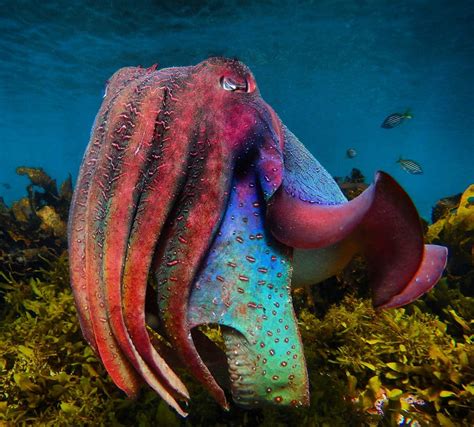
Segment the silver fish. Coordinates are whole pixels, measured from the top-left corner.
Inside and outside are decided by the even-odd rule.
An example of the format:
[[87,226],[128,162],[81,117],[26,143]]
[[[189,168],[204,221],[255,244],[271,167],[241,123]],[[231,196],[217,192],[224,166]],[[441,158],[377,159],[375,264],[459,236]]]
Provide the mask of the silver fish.
[[407,172],[411,174],[423,174],[423,170],[420,164],[413,160],[400,158],[395,162],[399,163],[402,168]]
[[351,159],[357,156],[357,151],[353,148],[348,148],[346,152],[346,156]]
[[406,119],[410,119],[414,117],[413,116],[408,109],[405,113],[395,113],[391,114],[387,117],[385,119],[381,125],[382,128],[390,129],[399,125]]

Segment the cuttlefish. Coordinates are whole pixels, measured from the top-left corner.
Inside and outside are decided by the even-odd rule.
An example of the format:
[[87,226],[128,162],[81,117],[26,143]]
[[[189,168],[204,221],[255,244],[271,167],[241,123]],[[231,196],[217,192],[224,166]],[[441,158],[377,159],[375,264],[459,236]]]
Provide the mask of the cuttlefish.
[[[316,283],[339,272],[358,253],[367,259],[374,306],[381,309],[406,305],[432,288],[440,277],[447,261],[446,248],[424,244],[418,212],[407,194],[387,173],[377,172],[373,184],[358,197],[348,202],[331,176],[283,123],[261,96],[249,67],[234,59],[211,58],[193,66],[161,69],[134,67],[121,68],[109,79],[79,174],[70,212],[69,243],[72,287],[84,337],[99,356],[115,384],[130,396],[135,396],[144,381],[182,416],[190,393],[177,374],[174,360],[178,360],[225,409],[229,406],[225,391],[227,386],[235,403],[252,408],[267,403],[296,406],[309,404],[308,377],[290,289]],[[204,337],[196,327],[207,324],[220,325],[225,346],[224,363],[228,376],[227,381],[218,378],[215,360],[222,360],[223,351]],[[145,303],[152,297],[156,300],[155,327],[164,340],[157,340],[150,327]]]

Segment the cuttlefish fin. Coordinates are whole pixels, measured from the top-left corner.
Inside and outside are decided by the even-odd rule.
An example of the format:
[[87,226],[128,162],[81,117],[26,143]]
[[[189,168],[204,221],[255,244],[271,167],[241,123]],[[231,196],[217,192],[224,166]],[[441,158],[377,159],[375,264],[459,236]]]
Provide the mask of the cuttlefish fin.
[[[343,200],[336,184],[291,132],[285,129],[285,176],[282,184],[269,200],[267,212],[268,224],[274,236],[283,243],[298,249],[324,248],[348,239],[351,243],[344,247],[343,256],[347,258],[347,250],[362,253],[368,261],[374,306],[384,308],[399,306],[412,301],[433,287],[441,275],[446,263],[447,251],[444,247],[423,244],[422,228],[415,206],[405,191],[386,173],[378,172],[372,185],[359,196],[347,203]],[[303,179],[298,174],[303,171],[308,176]]]

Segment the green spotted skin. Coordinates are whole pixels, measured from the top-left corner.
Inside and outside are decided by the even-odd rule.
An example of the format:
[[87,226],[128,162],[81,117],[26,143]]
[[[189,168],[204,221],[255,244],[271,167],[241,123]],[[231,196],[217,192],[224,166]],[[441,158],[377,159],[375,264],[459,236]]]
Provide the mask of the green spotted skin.
[[265,206],[259,185],[256,180],[253,167],[235,176],[229,202],[222,224],[197,281],[192,288],[189,305],[188,320],[191,326],[208,323],[217,324],[228,327],[223,329],[233,398],[241,406],[253,406],[268,403],[297,406],[308,404],[308,382],[302,346],[293,309],[290,291],[291,270],[291,249],[277,242],[264,228]]

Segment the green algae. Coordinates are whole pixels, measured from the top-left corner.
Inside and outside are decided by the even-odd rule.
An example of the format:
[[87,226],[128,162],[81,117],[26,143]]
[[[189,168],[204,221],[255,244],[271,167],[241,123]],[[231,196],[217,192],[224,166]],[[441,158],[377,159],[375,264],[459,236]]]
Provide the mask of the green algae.
[[30,181],[27,187],[28,196],[17,201],[9,209],[0,196],[0,273],[13,276],[15,278],[26,278],[38,270],[47,266],[47,262],[57,258],[66,248],[66,224],[69,206],[72,195],[72,182],[70,177],[63,182],[58,192],[55,180],[51,179],[41,168],[19,167],[17,173],[27,176]]
[[[474,419],[474,414],[470,408],[474,407],[474,353],[472,324],[459,316],[453,322],[461,321],[466,327],[464,336],[457,340],[447,333],[449,323],[441,321],[436,315],[422,312],[414,303],[409,312],[404,308],[376,313],[368,301],[348,295],[341,304],[332,306],[322,320],[302,311],[300,318],[304,321],[301,329],[306,351],[310,375],[326,372],[345,385],[340,401],[350,399],[354,404],[354,408],[366,414],[373,414],[373,420],[364,422],[376,425],[381,416],[374,411],[377,402],[383,394],[387,399],[383,408],[385,415],[394,425],[401,415],[425,423],[436,422],[438,414],[469,426]],[[423,405],[408,405],[407,397],[421,401]]]
[[[324,316],[318,317],[305,308],[299,314],[299,323],[305,350],[311,386],[311,407],[296,409],[266,408],[250,412],[234,408],[227,414],[218,407],[197,384],[187,381],[192,397],[189,421],[180,421],[153,392],[146,389],[136,401],[129,400],[111,383],[97,358],[83,340],[77,320],[72,296],[68,286],[67,259],[64,254],[43,274],[44,280],[32,278],[27,282],[4,282],[0,285],[9,309],[0,326],[0,419],[18,424],[33,422],[44,425],[152,425],[167,416],[167,424],[214,425],[252,424],[271,425],[343,425],[350,419],[356,425],[377,425],[383,418],[373,410],[382,395],[388,396],[384,406],[385,418],[394,422],[401,415],[425,423],[442,423],[445,418],[456,425],[471,425],[474,421],[474,339],[472,323],[451,308],[452,317],[442,321],[436,315],[424,312],[415,304],[408,310],[400,309],[376,313],[368,300],[351,295],[331,306]],[[463,334],[455,337],[447,332],[450,326],[457,331],[460,324]],[[420,405],[406,403],[410,396],[420,401]]]
[[[298,322],[304,345],[310,381],[311,406],[307,408],[281,408],[272,406],[250,411],[233,406],[229,412],[224,411],[184,371],[179,373],[188,386],[192,399],[187,420],[178,418],[155,393],[145,387],[137,400],[130,400],[111,382],[98,359],[82,337],[69,284],[67,253],[56,254],[24,274],[0,272],[0,289],[4,306],[0,323],[0,425],[131,425],[135,426],[170,425],[235,426],[239,425],[298,426],[397,425],[403,418],[406,425],[474,426],[474,327],[473,268],[465,239],[470,237],[470,213],[469,192],[465,203],[446,215],[462,215],[462,221],[443,217],[444,225],[435,224],[428,230],[428,239],[446,245],[455,253],[463,252],[462,261],[450,260],[447,276],[425,297],[404,308],[379,312],[373,309],[364,289],[359,287],[366,277],[361,262],[353,262],[346,272],[324,284],[313,288],[309,307],[306,299],[296,294]],[[203,332],[219,343],[219,329],[204,328]]]
[[153,392],[145,392],[138,401],[127,400],[110,380],[92,350],[82,338],[71,291],[68,286],[68,273],[67,258],[64,253],[51,265],[49,270],[42,272],[43,280],[32,278],[27,282],[5,281],[0,285],[9,309],[0,324],[0,420],[17,425],[33,424],[50,426],[81,425],[152,425],[159,419],[167,418],[178,421],[176,417]]

